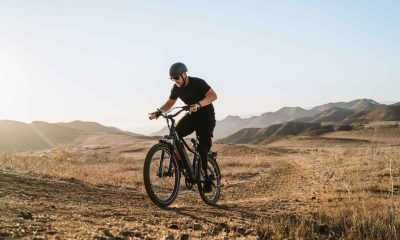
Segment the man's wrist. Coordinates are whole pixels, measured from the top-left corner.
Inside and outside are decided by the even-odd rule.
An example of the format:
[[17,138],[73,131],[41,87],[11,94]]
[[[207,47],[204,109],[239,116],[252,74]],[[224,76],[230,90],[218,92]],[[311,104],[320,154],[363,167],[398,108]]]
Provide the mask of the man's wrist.
[[201,109],[202,106],[201,106],[200,102],[195,103],[198,105],[198,109]]

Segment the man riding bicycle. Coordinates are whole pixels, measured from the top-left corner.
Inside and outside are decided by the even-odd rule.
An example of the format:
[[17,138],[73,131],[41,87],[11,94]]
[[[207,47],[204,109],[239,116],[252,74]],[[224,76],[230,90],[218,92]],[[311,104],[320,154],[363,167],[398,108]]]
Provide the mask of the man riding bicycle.
[[[182,138],[196,131],[196,134],[199,138],[198,150],[202,161],[202,168],[206,175],[205,177],[204,192],[209,192],[212,190],[211,181],[208,180],[207,171],[207,156],[212,144],[213,131],[215,127],[215,114],[212,102],[216,100],[217,96],[213,89],[202,79],[188,76],[187,73],[188,70],[184,63],[176,62],[170,68],[170,79],[175,82],[175,83],[171,90],[169,98],[159,109],[165,112],[169,110],[175,103],[178,97],[187,105],[191,106],[188,114],[187,114],[177,123],[176,130],[180,138]],[[157,119],[158,115],[156,113],[152,113],[150,117],[152,119]]]

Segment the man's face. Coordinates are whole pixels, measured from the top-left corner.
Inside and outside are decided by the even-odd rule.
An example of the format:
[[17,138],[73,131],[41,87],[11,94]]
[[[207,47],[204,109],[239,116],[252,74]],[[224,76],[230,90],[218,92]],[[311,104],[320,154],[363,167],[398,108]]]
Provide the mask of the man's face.
[[180,75],[178,79],[173,79],[173,80],[178,87],[183,87],[185,83],[183,76],[184,78],[184,74],[183,74],[181,75]]

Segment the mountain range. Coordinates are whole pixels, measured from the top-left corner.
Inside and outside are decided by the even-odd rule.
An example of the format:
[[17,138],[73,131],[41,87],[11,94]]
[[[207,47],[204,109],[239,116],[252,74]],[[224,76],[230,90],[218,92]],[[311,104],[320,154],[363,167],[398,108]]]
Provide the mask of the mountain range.
[[[297,120],[301,122],[313,122],[336,121],[343,120],[350,116],[354,117],[358,114],[364,115],[363,112],[378,108],[375,111],[386,111],[385,107],[394,106],[397,104],[389,105],[384,105],[370,99],[357,99],[349,102],[341,102],[329,103],[317,106],[314,107],[308,110],[300,107],[284,107],[275,112],[268,112],[264,113],[259,116],[255,116],[248,118],[242,118],[238,116],[229,116],[222,120],[217,122],[214,131],[214,139],[222,139],[242,129],[249,128],[264,128],[276,124]],[[168,129],[164,128],[161,130],[151,135],[163,135],[168,133]],[[363,116],[367,119],[374,116],[378,112],[374,112],[369,115]],[[380,110],[379,106],[383,108]]]
[[327,132],[340,131],[348,131],[353,129],[353,125],[359,125],[365,123],[377,121],[400,121],[400,104],[387,105],[380,104],[370,105],[358,104],[354,107],[349,109],[342,108],[332,105],[328,108],[320,108],[320,112],[310,117],[305,117],[292,120],[284,123],[274,124],[264,128],[244,128],[233,134],[224,138],[218,140],[219,143],[251,143],[253,144],[263,142],[268,143],[280,137],[294,136],[299,135],[306,135],[317,136]]
[[[238,116],[229,116],[222,120],[217,122],[214,132],[214,139],[222,143],[257,143],[260,141],[268,141],[277,137],[303,134],[314,135],[337,130],[351,130],[353,123],[359,123],[375,121],[400,121],[400,102],[389,105],[381,104],[373,100],[367,99],[358,99],[348,102],[342,102],[330,103],[314,107],[308,110],[298,107],[284,107],[275,112],[267,112],[260,115],[247,118],[242,118]],[[50,148],[60,144],[65,144],[70,143],[81,137],[103,134],[120,134],[127,135],[139,138],[154,139],[153,138],[129,132],[124,131],[114,127],[107,127],[95,122],[90,122],[76,121],[65,123],[51,123],[40,121],[35,121],[29,124],[21,122],[9,120],[0,120],[0,149],[23,150],[33,150]],[[168,133],[167,129],[164,129],[154,135],[160,135]]]

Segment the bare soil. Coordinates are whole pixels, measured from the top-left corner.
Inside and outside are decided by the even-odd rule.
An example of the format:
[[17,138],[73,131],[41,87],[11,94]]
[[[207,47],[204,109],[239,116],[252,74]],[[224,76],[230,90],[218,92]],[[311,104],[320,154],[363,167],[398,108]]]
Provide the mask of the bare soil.
[[[353,214],[364,208],[365,218],[373,218],[386,211],[393,213],[395,227],[400,221],[398,204],[400,195],[400,145],[393,135],[390,143],[385,143],[383,138],[368,138],[361,134],[359,138],[341,133],[336,136],[329,135],[318,138],[286,139],[269,146],[237,145],[215,145],[213,149],[220,152],[218,158],[223,177],[222,197],[216,206],[209,206],[203,203],[196,189],[186,190],[182,183],[178,198],[170,207],[163,209],[157,207],[149,200],[141,183],[141,168],[146,151],[154,142],[125,139],[116,136],[91,138],[73,146],[67,146],[68,154],[55,161],[54,152],[29,153],[22,156],[3,153],[0,160],[0,239],[28,238],[43,239],[188,239],[240,239],[266,239],[301,238],[338,239],[352,229],[337,229],[341,214],[351,209]],[[115,163],[122,167],[113,171]],[[376,222],[377,233],[381,222]],[[48,163],[56,161],[54,166]],[[125,175],[116,175],[118,171]],[[311,227],[313,232],[307,235]],[[90,172],[94,167],[98,170]]]

